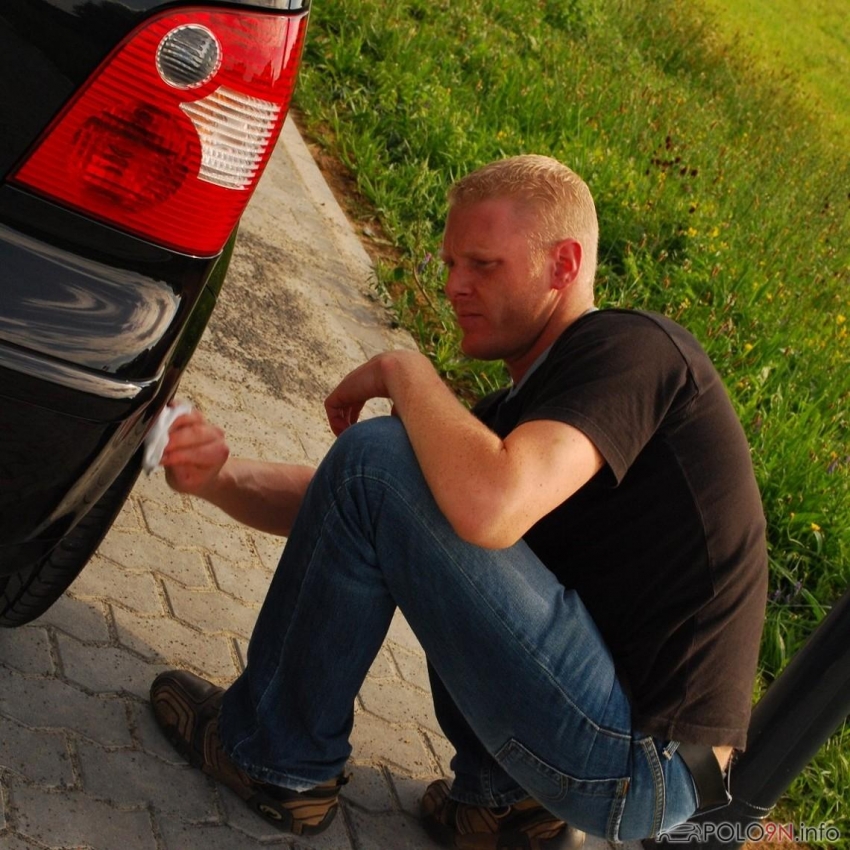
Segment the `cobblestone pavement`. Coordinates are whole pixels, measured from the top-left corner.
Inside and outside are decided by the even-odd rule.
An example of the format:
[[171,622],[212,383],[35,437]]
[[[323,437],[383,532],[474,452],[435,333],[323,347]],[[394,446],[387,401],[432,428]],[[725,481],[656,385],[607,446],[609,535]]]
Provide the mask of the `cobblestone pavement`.
[[[429,779],[448,773],[452,752],[433,718],[423,653],[407,624],[398,616],[356,702],[351,783],[344,792],[341,816],[318,838],[294,839],[267,827],[230,792],[184,764],[155,729],[147,702],[148,685],[159,670],[184,666],[225,686],[242,670],[249,636],[281,547],[281,540],[239,526],[214,508],[170,492],[161,472],[140,479],[118,520],[93,559],[67,593],[46,615],[27,627],[0,632],[0,849],[49,848],[107,850],[230,850],[265,847],[333,850],[427,850],[433,846],[415,820],[419,799]],[[381,349],[413,344],[390,326],[381,308],[369,297],[369,260],[325,184],[293,125],[289,124],[249,209],[219,308],[179,391],[227,431],[234,454],[317,463],[331,443],[320,400],[346,371]],[[604,841],[588,841],[591,850],[606,848]]]

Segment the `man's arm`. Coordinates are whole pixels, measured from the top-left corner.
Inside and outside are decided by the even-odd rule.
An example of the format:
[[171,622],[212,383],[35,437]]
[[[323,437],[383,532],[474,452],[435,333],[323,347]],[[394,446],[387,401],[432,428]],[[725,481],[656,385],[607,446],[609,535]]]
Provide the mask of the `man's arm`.
[[366,400],[379,397],[391,399],[395,414],[401,418],[429,487],[440,508],[459,536],[474,544],[490,548],[502,548],[517,542],[533,524],[551,511],[592,478],[605,465],[602,456],[587,436],[565,423],[543,420],[521,424],[504,441],[466,410],[443,383],[426,358],[414,352],[398,351],[380,355],[347,375],[325,402],[331,429],[338,435],[357,420]]
[[231,458],[222,430],[207,423],[201,414],[195,411],[177,419],[169,432],[169,442],[161,460],[169,484],[175,491],[200,497],[212,503],[240,522],[262,531],[283,536],[288,535],[314,472],[310,467],[235,458]]

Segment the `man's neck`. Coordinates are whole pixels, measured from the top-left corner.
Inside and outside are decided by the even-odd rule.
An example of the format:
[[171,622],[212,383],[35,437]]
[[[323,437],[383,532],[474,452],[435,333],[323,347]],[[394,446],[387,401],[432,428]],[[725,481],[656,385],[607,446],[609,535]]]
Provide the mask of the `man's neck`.
[[563,334],[565,330],[585,315],[594,312],[597,308],[591,303],[558,322],[550,323],[534,344],[521,357],[514,361],[504,361],[514,387],[518,388],[530,372],[542,362],[556,340]]

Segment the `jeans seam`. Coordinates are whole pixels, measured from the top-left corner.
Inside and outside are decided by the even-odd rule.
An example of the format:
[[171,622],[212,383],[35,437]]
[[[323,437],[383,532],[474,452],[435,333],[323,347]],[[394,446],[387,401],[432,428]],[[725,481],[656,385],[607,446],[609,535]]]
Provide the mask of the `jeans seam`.
[[655,836],[659,833],[663,824],[666,802],[666,790],[664,776],[657,748],[652,738],[645,738],[640,742],[645,754],[651,771],[655,794],[656,803],[653,818],[651,835]]
[[617,796],[612,806],[610,811],[606,828],[606,839],[611,842],[620,843],[619,838],[619,832],[624,811],[626,798],[630,785],[630,779],[626,778],[619,781],[617,789]]

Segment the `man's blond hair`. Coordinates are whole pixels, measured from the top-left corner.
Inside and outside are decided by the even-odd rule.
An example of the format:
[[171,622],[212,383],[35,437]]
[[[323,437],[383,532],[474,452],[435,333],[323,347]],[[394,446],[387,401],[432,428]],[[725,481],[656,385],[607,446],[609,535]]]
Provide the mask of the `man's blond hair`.
[[507,198],[514,200],[520,212],[528,217],[536,250],[542,253],[550,246],[564,239],[574,239],[582,245],[583,252],[582,277],[587,284],[592,284],[596,269],[598,245],[598,223],[595,206],[591,193],[584,181],[569,168],[553,158],[540,155],[522,155],[496,161],[480,168],[457,181],[449,190],[448,201],[450,207],[468,205],[488,200]]

